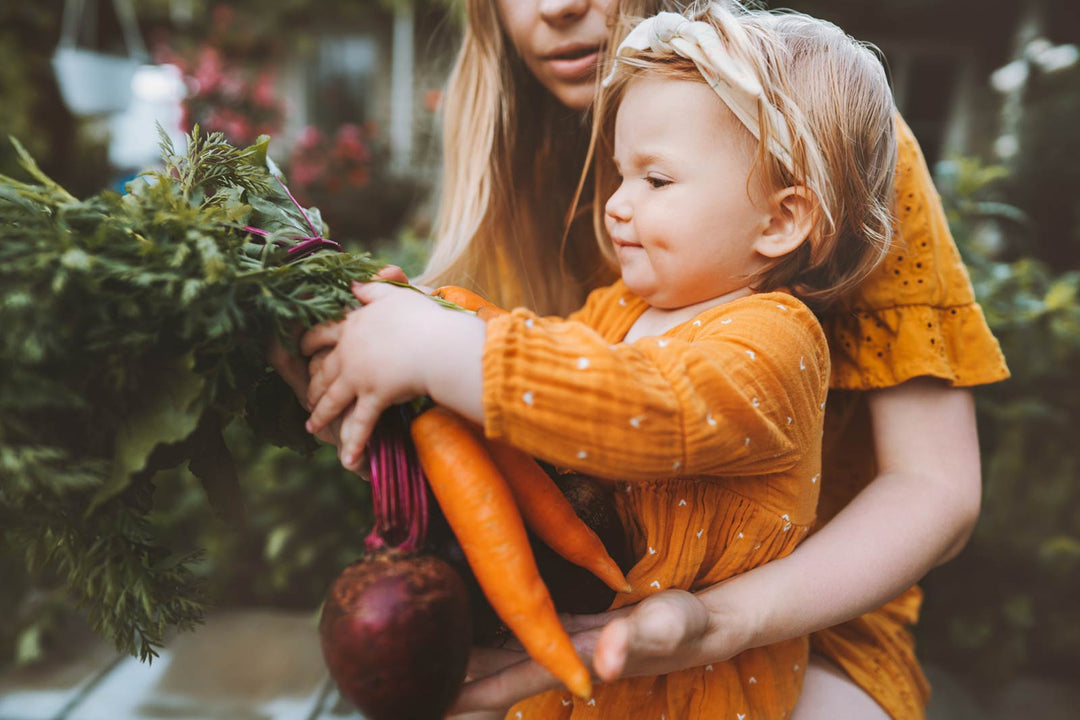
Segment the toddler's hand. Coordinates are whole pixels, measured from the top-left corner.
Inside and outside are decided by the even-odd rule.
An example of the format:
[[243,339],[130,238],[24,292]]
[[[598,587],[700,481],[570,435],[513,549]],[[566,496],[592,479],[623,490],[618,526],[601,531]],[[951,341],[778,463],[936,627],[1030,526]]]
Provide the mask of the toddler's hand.
[[382,283],[355,284],[352,291],[364,305],[349,313],[343,322],[308,333],[301,341],[301,351],[310,355],[321,348],[334,347],[313,370],[306,398],[312,410],[307,427],[310,432],[317,433],[344,412],[341,430],[340,458],[346,468],[357,472],[361,454],[376,420],[387,406],[426,394],[424,369],[434,355],[427,343],[436,335],[441,314],[447,312],[415,291]]

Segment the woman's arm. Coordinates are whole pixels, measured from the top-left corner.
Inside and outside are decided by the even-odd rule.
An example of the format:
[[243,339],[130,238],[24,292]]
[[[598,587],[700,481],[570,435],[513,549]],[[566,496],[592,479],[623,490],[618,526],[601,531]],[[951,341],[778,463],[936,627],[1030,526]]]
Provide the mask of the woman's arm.
[[[744,576],[752,597],[772,599],[759,605],[760,616],[755,618],[753,646],[801,635],[855,618],[886,603],[923,577],[929,570],[951,558],[965,545],[978,516],[981,497],[981,475],[973,398],[968,390],[949,388],[940,380],[919,378],[894,387],[868,393],[879,474],[847,507],[787,557]],[[707,604],[711,588],[698,595]]]
[[[673,590],[658,594],[626,611],[571,619],[575,642],[581,652],[592,655],[594,668],[602,679],[670,672],[726,659],[746,649],[796,637],[853,619],[884,604],[920,579],[930,569],[955,555],[967,540],[978,514],[981,494],[980,468],[973,402],[969,391],[951,388],[935,379],[921,378],[869,394],[879,474],[847,507],[788,556],[694,594]],[[555,687],[556,683],[533,663],[522,662],[466,685],[458,709],[505,708],[524,697]]]

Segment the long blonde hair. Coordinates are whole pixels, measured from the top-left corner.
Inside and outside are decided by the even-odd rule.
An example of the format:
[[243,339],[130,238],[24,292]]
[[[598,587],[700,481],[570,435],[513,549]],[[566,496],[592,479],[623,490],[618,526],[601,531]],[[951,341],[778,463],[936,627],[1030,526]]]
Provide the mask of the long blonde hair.
[[[449,80],[443,106],[443,170],[432,252],[420,281],[429,285],[458,284],[474,289],[506,308],[524,304],[542,313],[566,313],[580,305],[588,291],[613,279],[617,273],[602,255],[591,226],[587,205],[570,212],[584,167],[590,132],[590,115],[564,107],[530,74],[501,26],[494,0],[466,0],[466,23],[462,43]],[[663,0],[622,0],[618,10],[641,17],[679,4]]]
[[[849,295],[887,255],[892,235],[893,182],[897,157],[894,103],[884,68],[870,46],[856,41],[831,23],[790,11],[748,10],[733,0],[696,4],[686,17],[712,24],[728,49],[753,68],[770,104],[779,111],[792,142],[790,168],[776,155],[769,152],[770,138],[778,136],[768,113],[760,111],[757,170],[768,187],[800,186],[809,189],[817,204],[815,222],[806,241],[796,250],[764,268],[749,280],[755,289],[765,291],[786,286],[819,311]],[[611,260],[614,254],[604,226],[603,204],[619,183],[612,158],[615,116],[627,86],[635,77],[648,76],[707,82],[691,60],[673,54],[644,51],[618,59],[611,80],[598,99],[589,156],[593,161],[593,225],[604,256]]]

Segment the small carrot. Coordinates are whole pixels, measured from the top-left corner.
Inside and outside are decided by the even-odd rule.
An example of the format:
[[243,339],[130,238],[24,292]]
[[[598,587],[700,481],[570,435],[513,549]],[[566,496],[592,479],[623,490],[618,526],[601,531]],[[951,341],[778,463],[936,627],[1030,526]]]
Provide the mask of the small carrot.
[[442,286],[431,292],[431,296],[440,298],[453,303],[467,310],[478,312],[482,309],[489,309],[499,314],[505,313],[506,311],[474,292],[458,286]]
[[552,600],[536,566],[522,519],[510,490],[487,451],[465,421],[447,409],[436,406],[424,412],[412,422],[411,433],[421,465],[447,521],[456,535],[476,578],[491,605],[533,658],[561,681],[576,695],[583,698],[591,695],[591,677],[558,619]]
[[506,481],[527,526],[544,542],[563,558],[590,571],[616,592],[631,592],[632,588],[596,533],[578,517],[569,501],[556,484],[532,457],[512,446],[497,440],[484,440],[496,466]]
[[485,322],[485,323],[496,317],[508,314],[509,311],[506,310],[494,305],[486,305],[488,306],[483,306],[476,310],[476,316]]

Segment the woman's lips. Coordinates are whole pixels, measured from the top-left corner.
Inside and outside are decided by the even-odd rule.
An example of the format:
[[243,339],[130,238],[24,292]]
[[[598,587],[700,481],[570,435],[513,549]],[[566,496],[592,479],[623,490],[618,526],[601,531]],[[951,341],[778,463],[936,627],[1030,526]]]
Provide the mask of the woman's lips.
[[550,55],[544,59],[553,76],[562,81],[578,81],[589,77],[594,71],[599,59],[599,51],[595,48],[588,50],[572,51],[566,51]]

